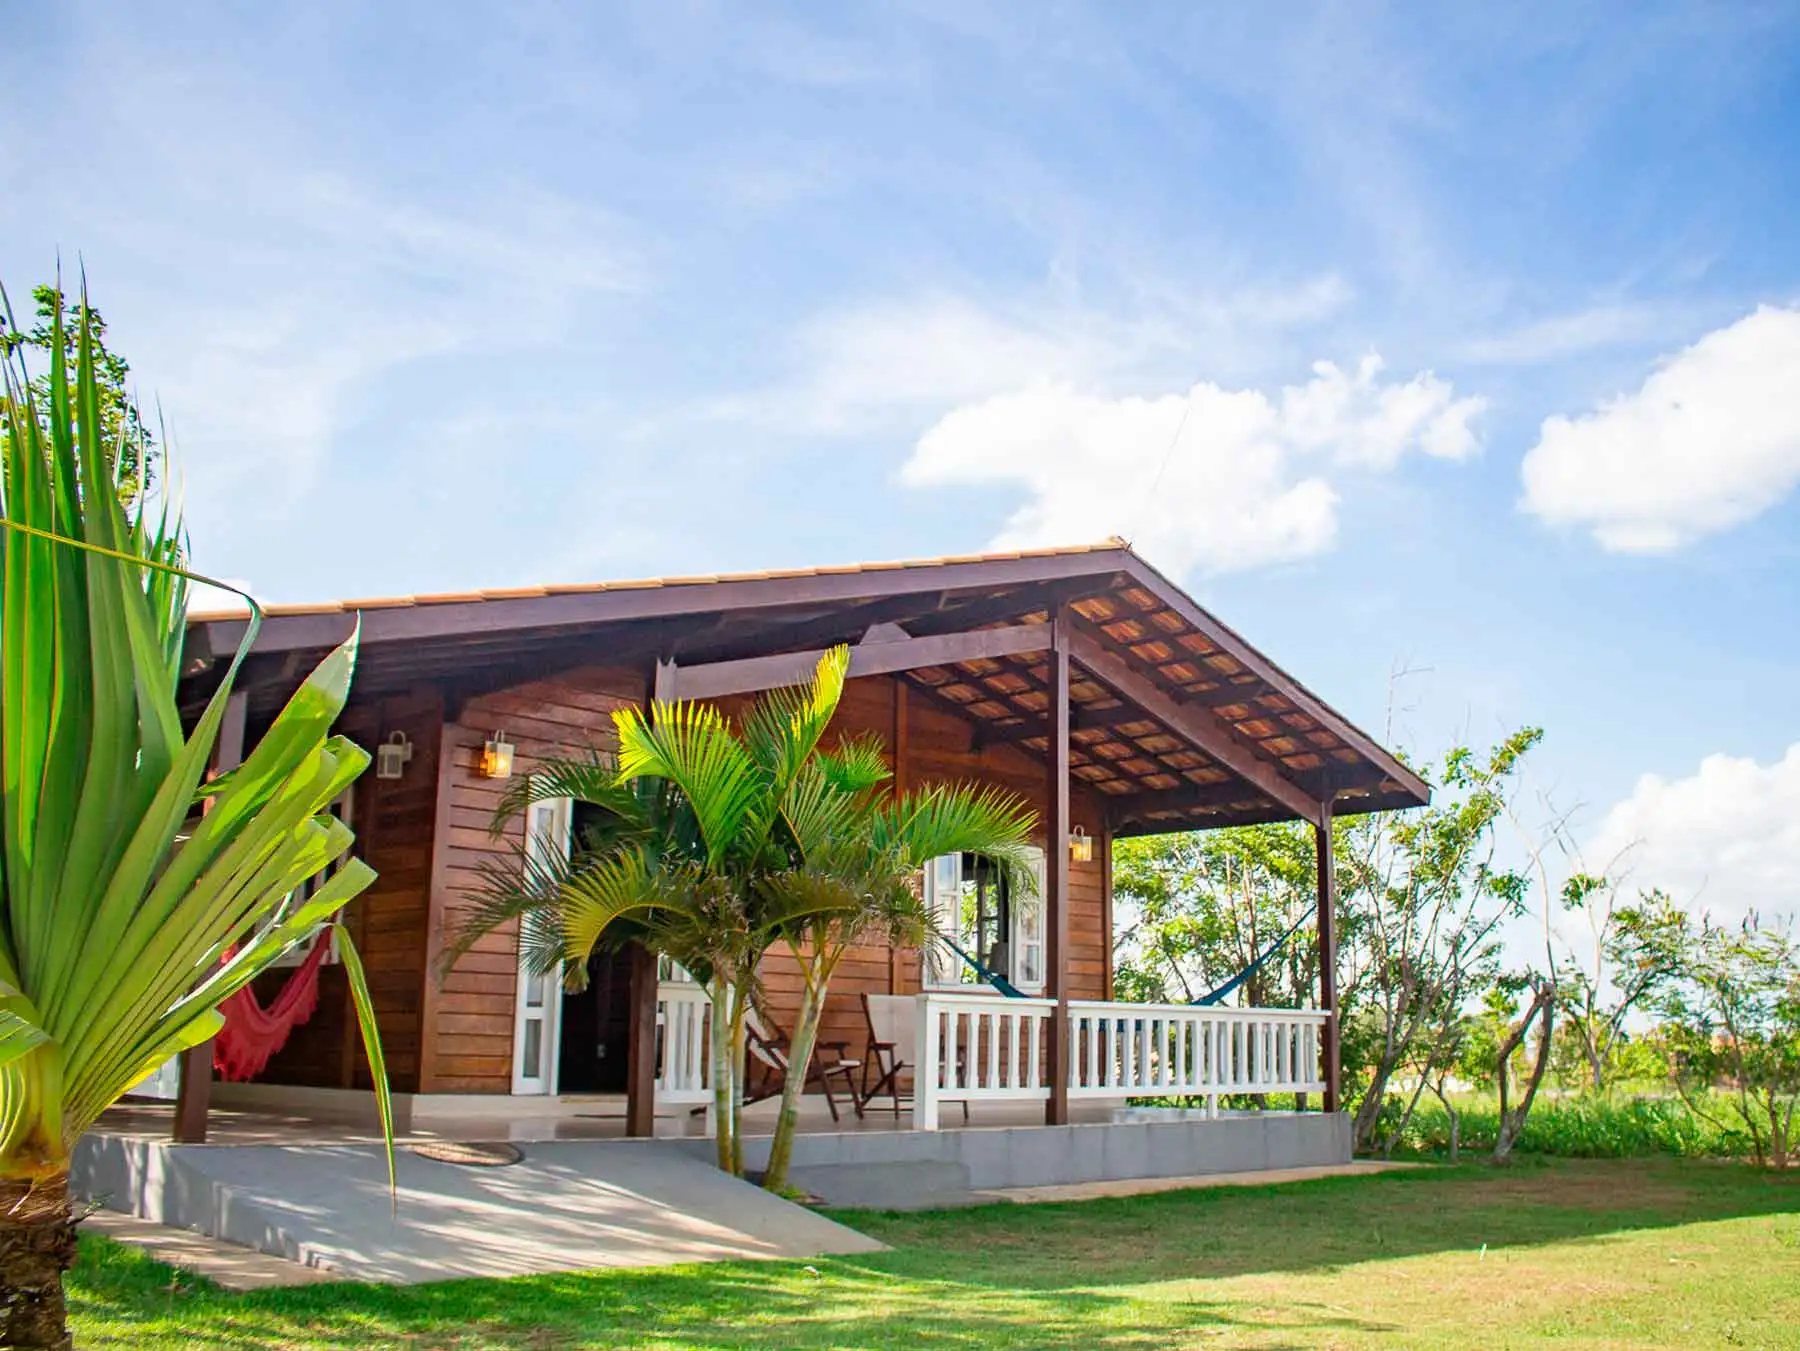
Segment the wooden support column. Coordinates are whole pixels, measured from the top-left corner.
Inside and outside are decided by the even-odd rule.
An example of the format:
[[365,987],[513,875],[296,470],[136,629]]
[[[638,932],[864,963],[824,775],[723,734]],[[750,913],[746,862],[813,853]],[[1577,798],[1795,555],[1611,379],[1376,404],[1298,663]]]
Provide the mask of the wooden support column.
[[[179,1063],[179,1079],[172,1134],[174,1143],[195,1144],[206,1141],[212,1079],[213,1044],[210,1039],[182,1053]],[[214,750],[213,765],[215,775],[237,768],[242,763],[245,747],[248,695],[244,690],[229,694]],[[210,799],[202,811],[211,809]]]
[[[640,943],[631,948],[626,1121],[627,1137],[653,1137],[655,1125],[655,1094],[657,1046],[658,962],[656,955]],[[673,701],[675,670],[674,662],[659,660],[654,669],[645,717],[654,720],[656,705]]]
[[1055,616],[1049,665],[1050,689],[1048,756],[1049,777],[1045,834],[1046,866],[1047,965],[1057,1006],[1051,1020],[1047,1062],[1050,1092],[1046,1108],[1046,1124],[1059,1126],[1069,1122],[1070,1033],[1068,973],[1069,917],[1068,913],[1070,778],[1070,696],[1069,615],[1065,606]]
[[[892,770],[891,792],[896,799],[903,798],[910,789],[910,759],[911,753],[908,702],[910,683],[903,675],[893,679],[892,738],[891,742]],[[900,993],[899,953],[890,941],[888,947],[888,994],[893,995]],[[865,1045],[864,1057],[872,1054]]]
[[652,1137],[655,1129],[655,1092],[657,1044],[658,962],[656,954],[642,944],[634,943],[630,950],[630,1013],[629,1017],[626,1134],[631,1137]]
[[1320,1006],[1327,1014],[1321,1050],[1324,1112],[1333,1114],[1339,1110],[1341,1083],[1341,1047],[1337,1000],[1337,958],[1335,924],[1335,869],[1333,852],[1332,803],[1321,803],[1319,822],[1314,827],[1315,839],[1320,988]]

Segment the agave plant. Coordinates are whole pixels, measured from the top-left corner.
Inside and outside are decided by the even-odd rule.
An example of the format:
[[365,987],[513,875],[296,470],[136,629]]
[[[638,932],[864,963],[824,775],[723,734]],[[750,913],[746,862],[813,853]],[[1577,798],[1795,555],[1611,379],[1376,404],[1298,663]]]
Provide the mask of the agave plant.
[[[57,318],[47,400],[38,399],[17,352],[4,363],[5,434],[0,502],[0,1346],[69,1347],[61,1280],[76,1251],[66,1180],[74,1143],[105,1109],[174,1054],[208,1040],[222,1023],[217,1006],[326,923],[373,879],[370,868],[347,855],[353,835],[325,809],[366,767],[366,753],[329,730],[344,705],[357,653],[354,635],[318,666],[235,770],[207,779],[234,679],[256,630],[256,612],[237,658],[190,730],[184,730],[176,703],[188,584],[182,526],[167,508],[122,505],[119,446],[106,442],[85,293],[72,381]],[[374,1077],[384,1130],[392,1141],[386,1077],[360,962],[344,931],[337,933]],[[301,900],[300,885],[342,860],[328,881]]]

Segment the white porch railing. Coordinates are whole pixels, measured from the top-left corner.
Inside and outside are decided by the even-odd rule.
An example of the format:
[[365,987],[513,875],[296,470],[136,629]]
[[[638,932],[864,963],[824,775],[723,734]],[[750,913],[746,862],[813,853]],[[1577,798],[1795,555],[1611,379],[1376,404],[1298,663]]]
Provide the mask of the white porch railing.
[[708,1034],[710,1002],[704,987],[692,982],[662,981],[658,985],[657,1016],[660,1046],[655,1091],[658,1106],[681,1106],[711,1104]]
[[[1327,1015],[1319,1010],[1250,1009],[1071,1001],[1068,1080],[1070,1098],[1204,1097],[1214,1113],[1221,1095],[1253,1093],[1323,1093],[1319,1049]],[[1043,1101],[1050,1094],[1046,1063],[1048,1030],[1057,1006],[1054,1000],[1005,998],[978,994],[929,993],[918,996],[915,1054],[914,1129],[936,1130],[941,1103],[984,1100]]]

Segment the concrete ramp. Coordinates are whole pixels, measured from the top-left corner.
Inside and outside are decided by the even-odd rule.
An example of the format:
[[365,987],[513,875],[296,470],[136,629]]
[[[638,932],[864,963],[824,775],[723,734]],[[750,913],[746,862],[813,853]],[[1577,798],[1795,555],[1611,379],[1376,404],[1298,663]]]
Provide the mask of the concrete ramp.
[[436,1162],[398,1150],[398,1208],[389,1192],[382,1150],[372,1145],[179,1146],[140,1138],[90,1134],[78,1149],[71,1178],[77,1194],[114,1210],[233,1242],[360,1280],[401,1284],[449,1279],[749,1258],[790,1258],[879,1250],[879,1242],[720,1172],[676,1142],[649,1140],[522,1144],[523,1161],[498,1168]]

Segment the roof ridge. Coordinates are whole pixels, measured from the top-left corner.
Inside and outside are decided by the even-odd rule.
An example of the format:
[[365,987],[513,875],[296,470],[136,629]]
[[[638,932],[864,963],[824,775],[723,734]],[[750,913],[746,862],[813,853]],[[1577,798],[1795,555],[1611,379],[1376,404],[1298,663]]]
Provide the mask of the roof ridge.
[[[270,604],[262,606],[265,617],[346,613],[363,609],[388,609],[445,604],[460,604],[632,590],[822,576],[1007,561],[1024,558],[1066,556],[1131,549],[1128,542],[1116,534],[1092,543],[806,567],[571,583],[551,583],[529,586],[344,599],[323,602]],[[246,606],[220,610],[192,610],[186,617],[189,624],[246,618],[249,612]]]

